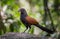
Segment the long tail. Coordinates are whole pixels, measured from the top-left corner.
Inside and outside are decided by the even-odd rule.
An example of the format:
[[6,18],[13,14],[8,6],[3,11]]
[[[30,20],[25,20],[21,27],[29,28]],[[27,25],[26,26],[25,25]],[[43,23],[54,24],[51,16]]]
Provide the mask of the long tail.
[[54,31],[42,26],[38,24],[36,26],[40,28],[42,30],[47,32],[48,33],[53,34],[54,32]]

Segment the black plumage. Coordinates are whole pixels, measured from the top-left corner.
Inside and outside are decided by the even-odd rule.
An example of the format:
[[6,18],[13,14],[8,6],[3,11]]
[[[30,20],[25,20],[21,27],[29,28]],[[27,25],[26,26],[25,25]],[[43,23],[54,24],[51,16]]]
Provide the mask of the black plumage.
[[20,11],[18,12],[21,12],[21,14],[20,18],[22,22],[26,27],[26,30],[24,32],[29,28],[31,29],[31,25],[34,25],[42,30],[47,32],[48,33],[53,34],[55,32],[51,30],[46,28],[46,27],[41,26],[35,19],[27,15],[27,13],[25,9],[23,8],[22,8],[18,10]]

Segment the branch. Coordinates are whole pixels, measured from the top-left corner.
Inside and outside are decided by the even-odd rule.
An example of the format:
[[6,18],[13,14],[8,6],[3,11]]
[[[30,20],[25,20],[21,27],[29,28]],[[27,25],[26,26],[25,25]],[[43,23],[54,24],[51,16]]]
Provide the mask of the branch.
[[[51,21],[51,26],[54,32],[55,30],[52,17],[50,11],[48,7],[48,0],[44,0],[44,6],[45,14],[50,15],[49,16]],[[46,15],[45,16],[45,21],[46,19]]]

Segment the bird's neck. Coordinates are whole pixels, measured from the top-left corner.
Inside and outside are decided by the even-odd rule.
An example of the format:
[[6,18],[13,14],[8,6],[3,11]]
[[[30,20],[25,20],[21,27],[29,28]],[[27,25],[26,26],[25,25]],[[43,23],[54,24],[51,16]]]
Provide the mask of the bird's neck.
[[20,15],[23,17],[29,16],[27,14],[27,13],[25,13]]

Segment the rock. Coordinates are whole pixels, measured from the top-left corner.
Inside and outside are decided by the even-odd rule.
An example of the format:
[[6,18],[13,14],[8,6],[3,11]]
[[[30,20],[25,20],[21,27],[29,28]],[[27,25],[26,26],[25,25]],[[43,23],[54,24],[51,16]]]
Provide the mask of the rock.
[[[18,33],[14,32],[11,32],[7,33],[3,35],[0,36],[0,39],[50,39],[49,37],[41,37],[36,35],[25,33]],[[51,39],[55,39],[56,38],[51,38]]]

